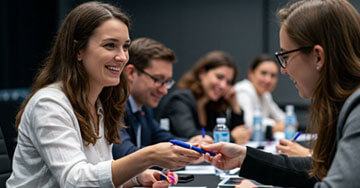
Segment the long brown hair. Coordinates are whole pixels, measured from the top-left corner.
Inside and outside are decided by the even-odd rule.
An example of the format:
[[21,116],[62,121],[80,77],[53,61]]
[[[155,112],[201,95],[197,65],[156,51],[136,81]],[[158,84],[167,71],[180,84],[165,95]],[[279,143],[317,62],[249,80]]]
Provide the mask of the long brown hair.
[[[202,71],[207,71],[223,66],[229,67],[234,71],[234,75],[231,81],[231,85],[235,84],[238,72],[235,62],[230,55],[225,52],[221,51],[211,51],[200,58],[191,70],[184,74],[178,83],[178,88],[183,89],[189,89],[194,95],[196,99],[198,99],[204,96],[205,92],[201,84],[199,76]],[[219,112],[224,112],[229,105],[222,97],[217,101],[210,102],[213,103],[211,108]]]
[[[21,119],[23,113],[26,105],[32,96],[39,90],[55,82],[62,82],[62,89],[70,101],[76,116],[79,122],[82,138],[87,143],[95,144],[98,137],[94,132],[90,123],[91,117],[88,107],[88,95],[89,89],[88,76],[84,68],[83,63],[77,61],[77,54],[80,50],[85,49],[90,38],[96,28],[106,21],[114,18],[119,20],[126,24],[129,29],[130,21],[128,17],[116,7],[108,4],[96,2],[89,2],[80,5],[71,11],[65,19],[59,30],[52,48],[49,55],[45,60],[43,67],[39,70],[32,87],[31,93],[22,104],[16,118],[16,128],[18,129]],[[99,98],[103,106],[104,114],[105,137],[109,143],[116,143],[119,138],[118,133],[122,126],[120,121],[123,117],[125,109],[125,103],[129,94],[129,88],[126,76],[123,72],[120,77],[120,84],[112,87],[105,87],[100,93]]]
[[320,70],[320,77],[317,81],[312,93],[310,120],[308,126],[309,130],[313,132],[317,132],[317,139],[314,145],[312,158],[313,164],[313,168],[309,175],[318,177],[321,179],[326,176],[332,162],[336,148],[335,138],[339,113],[346,99],[359,87],[360,79],[360,15],[352,5],[345,0],[304,0],[289,5],[278,12],[278,18],[289,37],[299,46],[310,46],[319,45],[323,47],[325,56],[325,61],[324,65]]

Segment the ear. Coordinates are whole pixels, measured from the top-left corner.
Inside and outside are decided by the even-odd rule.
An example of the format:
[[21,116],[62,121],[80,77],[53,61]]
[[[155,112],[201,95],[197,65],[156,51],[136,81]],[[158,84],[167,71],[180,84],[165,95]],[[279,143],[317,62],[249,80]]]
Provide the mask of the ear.
[[[83,54],[84,54],[83,50],[81,50],[77,52],[77,61],[81,62],[83,59]],[[76,44],[79,42],[76,40],[74,40],[74,43]]]
[[316,60],[316,69],[319,70],[324,66],[325,60],[325,56],[323,47],[319,45],[315,45],[314,47],[314,51]]
[[202,80],[206,73],[206,72],[203,68],[199,73],[199,77],[198,75],[200,81],[201,80]]
[[251,82],[253,76],[253,72],[255,72],[249,69],[248,72],[248,78]]
[[125,69],[127,76],[128,79],[130,83],[132,83],[134,79],[135,75],[136,74],[137,74],[136,70],[134,69],[137,69],[133,66],[135,65],[129,64],[127,65],[126,65]]

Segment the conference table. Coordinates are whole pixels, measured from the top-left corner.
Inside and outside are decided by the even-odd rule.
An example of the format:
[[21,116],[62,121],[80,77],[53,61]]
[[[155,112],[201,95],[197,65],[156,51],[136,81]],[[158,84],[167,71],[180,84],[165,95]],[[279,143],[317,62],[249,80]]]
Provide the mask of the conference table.
[[[193,174],[194,176],[194,180],[190,182],[186,183],[179,183],[171,187],[190,187],[205,188],[203,187],[212,188],[217,188],[222,179],[218,176],[215,175],[214,167],[209,164],[209,163],[204,162],[199,165],[190,165],[184,168],[186,170],[176,171],[176,173],[181,174]],[[275,140],[270,142],[267,142],[269,141],[259,143],[255,142],[250,142],[245,145],[256,148],[259,148],[267,152],[273,153],[277,153],[276,152],[275,146],[279,143],[279,139],[284,137],[283,133],[278,133],[280,134],[274,135]],[[305,143],[309,140],[315,137],[312,135],[304,134],[299,137],[298,141]],[[231,171],[230,172],[231,176],[237,176],[238,174],[239,168]],[[261,185],[258,187],[262,187]]]

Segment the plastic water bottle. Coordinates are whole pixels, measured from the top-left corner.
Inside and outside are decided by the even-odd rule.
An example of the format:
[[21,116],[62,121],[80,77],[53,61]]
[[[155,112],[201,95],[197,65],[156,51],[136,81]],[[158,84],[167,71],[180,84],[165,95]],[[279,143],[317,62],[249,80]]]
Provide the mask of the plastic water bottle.
[[[221,142],[230,142],[230,135],[229,130],[226,125],[226,118],[224,117],[219,117],[217,118],[216,119],[216,125],[213,131],[214,142],[216,143]],[[216,175],[220,176],[221,178],[229,174],[229,170],[222,170],[215,168],[215,171]]]
[[253,141],[261,143],[263,140],[264,142],[264,134],[262,122],[262,117],[260,109],[260,107],[256,107],[254,112],[253,121]]
[[285,138],[289,140],[290,140],[295,136],[296,132],[296,124],[297,120],[296,116],[294,112],[294,106],[292,105],[287,105],[286,108],[285,125]]

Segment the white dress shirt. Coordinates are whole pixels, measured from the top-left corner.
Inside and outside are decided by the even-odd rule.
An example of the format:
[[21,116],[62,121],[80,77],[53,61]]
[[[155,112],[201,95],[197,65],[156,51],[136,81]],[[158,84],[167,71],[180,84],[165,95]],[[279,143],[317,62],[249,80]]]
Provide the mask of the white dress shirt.
[[97,112],[99,116],[99,138],[95,145],[83,143],[78,121],[75,115],[72,107],[68,99],[61,89],[61,83],[56,83],[38,91],[29,101],[22,116],[18,132],[18,143],[14,153],[13,164],[13,171],[6,184],[8,188],[13,187],[96,187],[113,187],[111,167],[112,160],[112,144],[108,144],[104,136],[104,129],[103,110],[99,101]]
[[263,124],[273,126],[276,121],[284,121],[285,117],[285,114],[272,99],[272,95],[268,92],[264,93],[262,97],[259,97],[254,87],[250,81],[245,79],[235,84],[234,88],[236,92],[238,102],[241,108],[243,109],[244,113],[245,124],[252,129],[254,112],[256,107],[259,106],[262,114],[263,120]]

